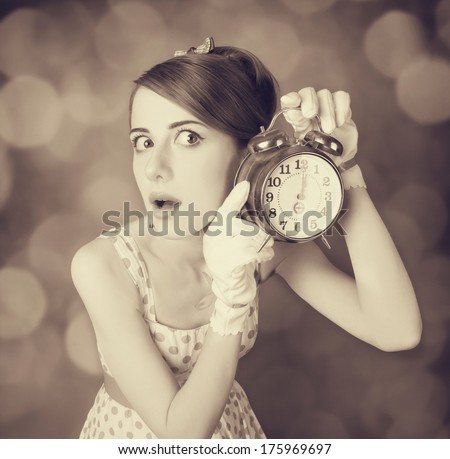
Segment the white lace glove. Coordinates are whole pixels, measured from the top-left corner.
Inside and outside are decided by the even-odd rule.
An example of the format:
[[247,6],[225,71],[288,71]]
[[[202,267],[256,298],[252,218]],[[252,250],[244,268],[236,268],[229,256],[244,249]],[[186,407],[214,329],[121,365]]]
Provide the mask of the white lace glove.
[[212,279],[212,289],[217,298],[210,323],[213,330],[222,335],[235,334],[242,331],[249,308],[249,303],[256,297],[257,287],[254,275],[257,264],[270,260],[274,255],[272,237],[259,253],[257,251],[267,234],[256,225],[236,217],[247,199],[250,186],[248,181],[244,181],[235,186],[217,212],[217,216],[210,224],[203,237],[203,249],[204,257]]

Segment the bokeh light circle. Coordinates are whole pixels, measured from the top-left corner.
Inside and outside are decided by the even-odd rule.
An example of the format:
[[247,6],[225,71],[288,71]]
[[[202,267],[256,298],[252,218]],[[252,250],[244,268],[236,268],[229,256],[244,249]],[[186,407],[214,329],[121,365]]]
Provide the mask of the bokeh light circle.
[[39,46],[42,42],[43,37],[52,29],[53,23],[50,17],[41,11],[29,8],[20,8],[12,12],[0,22],[0,69],[9,76],[14,76],[22,74],[33,74],[40,73],[44,64],[45,56],[39,52]]
[[0,338],[5,339],[11,339],[23,337],[33,332],[40,324],[45,314],[48,307],[46,293],[37,278],[30,272],[24,269],[4,267],[0,271]]
[[29,148],[36,147],[46,144],[57,134],[62,118],[62,108],[59,95],[50,83],[38,78],[30,76],[19,76],[8,82],[0,92],[0,135],[10,144],[20,148]]
[[394,10],[386,13],[372,23],[366,32],[364,40],[364,48],[367,58],[372,65],[382,74],[389,77],[394,77],[398,75],[403,68],[412,62],[412,61],[426,52],[423,27],[418,19],[412,14],[405,12]]
[[134,79],[158,61],[172,56],[167,48],[167,34],[168,30],[159,12],[147,3],[143,3],[130,1],[118,3],[112,6],[101,19],[97,25],[95,32],[95,42],[98,53],[103,61],[116,71]]
[[63,341],[61,331],[53,323],[45,322],[37,331],[33,337],[33,343],[35,347],[36,354],[40,356],[39,360],[34,362],[30,369],[30,379],[35,387],[43,391],[48,391],[63,356]]
[[403,111],[412,119],[417,122],[423,124],[430,124],[443,122],[450,118],[450,61],[439,58],[422,58],[415,61],[403,70],[398,77],[396,88],[396,94],[398,102]]
[[78,2],[68,0],[60,3],[55,2],[43,4],[40,9],[20,8],[12,12],[0,22],[0,70],[11,77],[27,74],[44,76],[50,79],[66,71],[69,65],[73,63],[81,56],[88,46],[93,22],[86,8]]
[[95,236],[89,223],[85,215],[78,213],[61,212],[50,215],[39,223],[34,230],[28,242],[28,259],[29,265],[39,273],[40,278],[44,280],[51,288],[51,295],[59,293],[64,294],[63,286],[71,285],[70,268],[70,264],[73,256],[78,248]]
[[[68,69],[74,69],[78,61],[87,51],[88,47],[91,46],[92,34],[94,23],[93,15],[83,3],[77,0],[66,0],[63,2],[48,2],[42,6],[41,11],[46,12],[51,20],[51,27],[46,31],[47,37],[44,33],[45,40],[41,45],[41,57],[52,67],[52,72],[49,77],[66,73]],[[39,35],[43,36],[43,31],[39,29]]]
[[73,164],[82,162],[83,158],[91,155],[87,155],[79,148],[82,140],[86,135],[88,127],[84,124],[79,123],[68,115],[64,115],[62,121],[60,128],[55,136],[48,144],[48,148],[53,157],[62,162]]
[[437,31],[439,36],[444,43],[450,48],[450,0],[443,0],[436,5],[435,14],[437,26]]
[[99,59],[88,58],[79,62],[76,68],[66,74],[62,81],[62,100],[65,112],[75,123],[75,130],[77,124],[96,127],[110,124],[127,113],[129,97],[132,89],[132,81],[123,76],[115,73]]
[[[135,187],[129,182],[119,177],[101,176],[96,179],[86,181],[86,183],[78,197],[78,205],[80,209],[98,220],[108,219],[115,221],[123,221],[122,219],[126,218],[125,211],[125,202],[131,203],[130,197],[136,196]],[[130,204],[130,210],[134,207]]]
[[307,15],[316,13],[323,12],[332,6],[337,0],[280,0],[280,4],[281,3],[288,8],[293,12],[302,15]]
[[6,148],[4,144],[0,144],[0,210],[6,205],[11,195],[14,179],[14,170],[10,155]]
[[[233,9],[238,8],[243,5],[242,4],[242,0],[207,0],[206,2],[210,4],[210,6],[220,9]],[[253,7],[255,3],[255,0],[246,0],[245,4],[246,8]]]
[[[333,91],[348,87],[347,66],[336,51],[331,47],[315,44],[302,44],[297,50],[294,57],[287,59],[291,62],[289,66],[285,65],[285,70],[280,77],[287,78],[292,90],[298,90],[303,87],[310,86],[319,90],[323,88],[327,88]],[[277,69],[275,74],[279,74]]]
[[33,362],[36,358],[36,352],[33,341],[31,337],[26,337],[25,339],[19,340],[10,340],[2,343],[2,351],[0,354],[0,385],[17,384],[25,380],[29,374],[29,370]]
[[66,350],[71,361],[77,368],[89,374],[101,374],[101,368],[97,351],[95,334],[89,316],[85,311],[82,311],[72,317],[65,333],[65,344]]
[[[48,412],[48,404],[43,407],[44,403],[55,403],[55,373],[61,360],[63,346],[59,334],[54,326],[44,323],[36,332],[22,340],[11,341],[5,351],[11,353],[6,359],[10,366],[9,370],[14,380],[4,381],[0,391],[0,423],[6,424],[22,417],[33,415],[35,411],[42,409]],[[14,361],[14,355],[20,360]],[[18,347],[15,351],[14,346]]]
[[[300,59],[299,54],[302,49],[301,43],[295,28],[291,25],[276,18],[270,18],[260,13],[254,18],[248,13],[236,16],[232,11],[224,10],[221,14],[225,20],[224,24],[231,23],[240,32],[236,35],[236,39],[227,44],[233,45],[248,50],[256,55],[265,63],[270,63],[269,68],[276,76],[278,80],[282,81],[292,74],[296,70],[300,64]],[[210,28],[211,21],[214,20],[216,10],[205,10],[200,13],[200,18],[203,28]],[[291,49],[295,49],[296,53],[290,53],[287,59],[285,51],[286,45]]]

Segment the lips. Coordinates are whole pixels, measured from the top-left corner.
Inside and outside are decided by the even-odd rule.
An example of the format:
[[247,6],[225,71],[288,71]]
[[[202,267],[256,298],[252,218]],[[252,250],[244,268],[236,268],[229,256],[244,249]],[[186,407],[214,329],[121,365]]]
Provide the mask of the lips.
[[181,201],[175,197],[165,193],[159,192],[154,192],[150,194],[149,199],[152,205],[157,209],[168,210],[172,210],[178,207],[181,203]]

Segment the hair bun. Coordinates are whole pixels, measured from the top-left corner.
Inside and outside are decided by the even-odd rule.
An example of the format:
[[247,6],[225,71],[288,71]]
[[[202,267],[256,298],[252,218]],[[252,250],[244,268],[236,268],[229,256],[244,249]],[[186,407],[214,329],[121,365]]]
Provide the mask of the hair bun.
[[276,110],[278,98],[278,84],[271,73],[253,53],[234,47],[215,47],[213,51],[201,54],[190,52],[170,59],[155,66],[143,74],[135,83],[146,87],[182,106],[205,123],[237,139],[240,144],[246,144],[248,140],[260,132],[260,127],[269,125]]

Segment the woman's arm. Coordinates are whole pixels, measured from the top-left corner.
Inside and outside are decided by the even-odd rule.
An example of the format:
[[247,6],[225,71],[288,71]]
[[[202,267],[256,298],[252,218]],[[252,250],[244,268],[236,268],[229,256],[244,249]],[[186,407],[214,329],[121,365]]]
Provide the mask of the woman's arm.
[[223,412],[236,371],[241,334],[222,336],[209,329],[199,358],[186,383],[180,388],[171,371],[151,338],[148,328],[135,307],[140,300],[135,287],[124,269],[107,262],[113,249],[108,239],[96,239],[79,250],[72,261],[72,278],[91,318],[99,346],[118,385],[129,402],[155,434],[161,438],[210,438]]
[[415,294],[408,275],[396,248],[380,216],[364,188],[352,188],[346,192],[346,206],[349,210],[341,222],[347,235],[345,237],[354,273],[354,279],[333,266],[316,245],[311,243],[291,245],[280,243],[276,244],[277,254],[271,267],[266,267],[265,270],[274,270],[285,279],[294,291],[325,316],[355,336],[385,351],[396,351],[412,348],[418,344],[421,334],[421,320]]
[[[383,350],[392,351],[413,348],[420,340],[422,325],[416,298],[408,275],[392,240],[365,188],[349,188],[345,194],[345,206],[348,211],[341,223],[347,233],[345,237],[354,272],[354,279],[335,268],[314,244],[305,244],[287,248],[277,243],[276,256],[265,268],[266,276],[275,270],[283,277],[294,290],[320,312],[357,337]],[[317,92],[312,88],[304,88],[297,92],[292,92],[281,98],[282,107],[301,107],[301,111],[288,111],[285,116],[299,138],[303,138],[308,131],[319,127],[340,141],[344,148],[342,156],[332,158],[336,165],[347,163],[357,154],[358,131],[352,117],[349,94],[343,91],[332,93],[324,88]],[[320,125],[315,121],[320,118]]]

